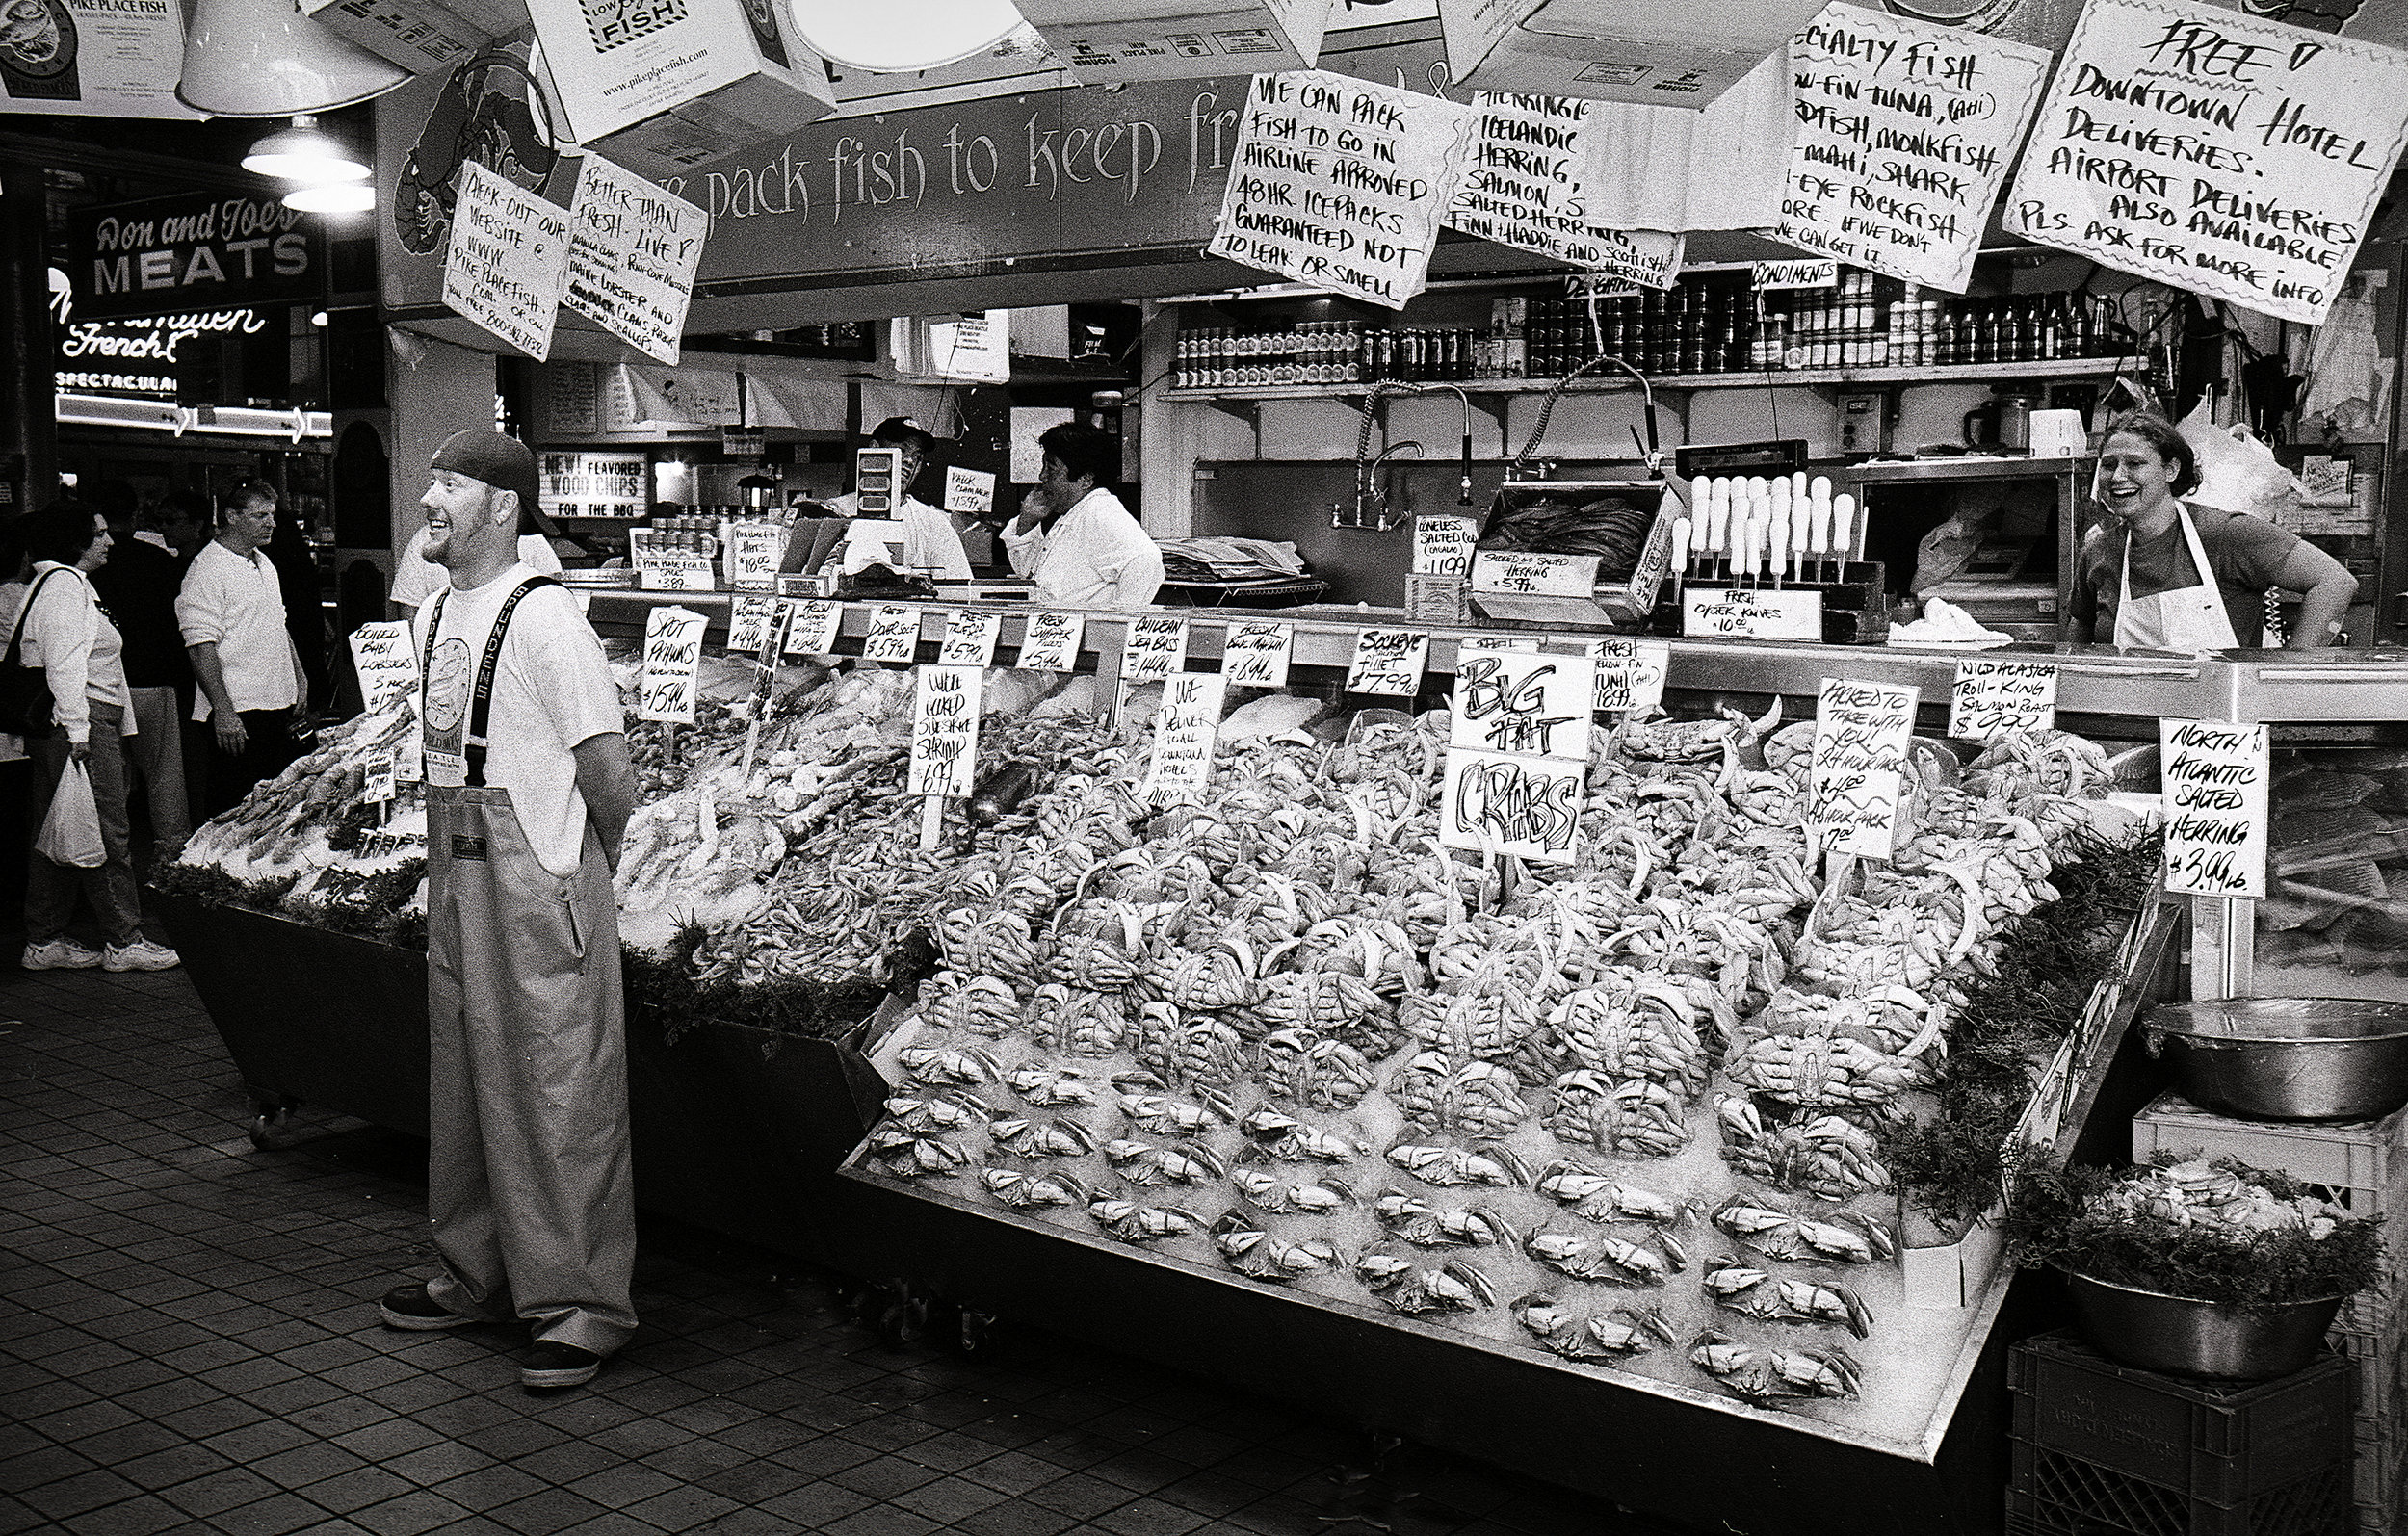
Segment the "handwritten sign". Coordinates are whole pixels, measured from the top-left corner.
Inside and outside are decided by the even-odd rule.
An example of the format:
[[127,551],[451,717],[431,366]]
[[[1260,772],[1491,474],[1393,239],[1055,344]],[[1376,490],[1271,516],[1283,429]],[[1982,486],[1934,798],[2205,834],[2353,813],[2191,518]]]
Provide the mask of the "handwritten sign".
[[1427,632],[1372,629],[1359,632],[1346,686],[1348,691],[1386,695],[1411,696],[1419,691],[1426,669],[1429,640]]
[[1629,667],[1627,711],[1652,712],[1660,706],[1670,664],[1671,651],[1668,643],[1641,641],[1635,646],[1636,653]]
[[1918,283],[1965,292],[1985,223],[2051,63],[2048,52],[1965,29],[1938,25],[1835,3],[1790,40],[1790,60],[1796,87],[1797,124],[1781,219],[1768,233],[1791,246]]
[[370,714],[382,709],[397,699],[413,696],[418,689],[419,663],[409,625],[404,621],[363,623],[351,633],[349,643],[365,708]]
[[833,651],[841,627],[844,611],[843,605],[828,599],[790,599],[786,601],[787,626],[784,649],[786,655],[824,655]]
[[1221,675],[1230,686],[1272,688],[1284,687],[1289,675],[1294,637],[1292,625],[1271,621],[1243,621],[1226,627]]
[[1819,693],[1810,777],[1809,830],[1820,851],[1887,859],[1894,850],[1897,809],[1919,693],[1914,686],[1824,678]]
[[992,511],[995,478],[994,473],[957,466],[948,466],[942,507],[945,511],[976,515]]
[[561,302],[665,365],[676,366],[693,287],[711,221],[705,210],[587,150],[570,210],[571,241],[567,282]]
[[877,607],[873,612],[862,654],[866,660],[907,664],[915,660],[921,628],[921,611],[914,606],[887,604]]
[[772,630],[779,612],[779,599],[772,596],[746,595],[733,599],[725,647],[730,656],[760,652],[772,637]]
[[1456,641],[1458,658],[1481,653],[1536,651],[1539,643],[1535,637],[1493,634],[1463,635]]
[[1439,224],[1451,205],[1474,115],[1471,109],[1425,94],[1324,71],[1307,70],[1252,76],[1217,226],[1206,252],[1305,282],[1328,292],[1401,310],[1423,289]]
[[2010,733],[2032,734],[2053,727],[2058,670],[2054,663],[1977,658],[1959,660],[1954,673],[1948,736],[1980,742]]
[[1781,260],[1750,263],[1750,286],[1759,291],[1828,289],[1837,287],[1839,262],[1832,260]]
[[2226,722],[2165,719],[2160,721],[2160,771],[2165,812],[2166,888],[2170,893],[2217,898],[2261,898],[2265,895],[2269,768],[2267,727]]
[[1082,613],[1054,611],[1032,611],[1028,615],[1015,665],[1027,669],[1066,673],[1075,671],[1083,641],[1085,618]]
[[1459,623],[1466,617],[1467,580],[1464,576],[1410,572],[1405,577],[1405,615],[1418,622],[1440,624]]
[[1692,585],[1683,590],[1683,634],[1697,637],[1820,641],[1822,638],[1822,594],[1817,590],[1705,587]]
[[547,359],[571,252],[569,213],[492,172],[472,157],[462,162],[443,279],[442,301],[458,313],[539,362]]
[[1413,522],[1413,549],[1411,569],[1412,573],[1457,577],[1468,576],[1482,520],[1474,516],[1433,513],[1417,515]]
[[711,592],[717,590],[717,577],[709,559],[697,550],[645,547],[635,551],[641,588],[644,590]]
[[395,754],[390,751],[370,752],[362,761],[363,778],[362,800],[372,803],[391,802],[397,795],[397,766]]
[[1527,652],[1494,652],[1462,659],[1456,668],[1451,716],[1451,744],[1459,747],[1585,762],[1588,752],[1593,666],[1587,658]]
[[778,524],[764,522],[737,522],[727,525],[724,562],[727,585],[737,590],[774,591],[787,541],[787,530]]
[[1474,129],[1465,165],[1445,222],[1477,237],[1656,289],[1667,288],[1678,274],[1686,239],[1681,234],[1606,229],[1591,222],[1589,212],[1600,198],[1586,184],[1592,150],[1584,128],[1592,114],[1626,114],[1626,109],[1582,98],[1482,91],[1474,100]]
[[1448,847],[1510,855],[1536,862],[1572,863],[1586,771],[1584,763],[1451,747],[1447,758],[1441,806],[1441,843]]
[[2007,201],[2003,227],[2037,242],[2079,252],[2110,267],[2306,325],[2320,325],[2339,294],[2408,134],[2408,52],[2181,0],[2090,0],[2072,34]]
[[1187,646],[1187,619],[1178,617],[1142,616],[1132,620],[1128,627],[1120,679],[1125,688],[1162,681],[1183,668]]
[[1165,679],[1162,700],[1154,717],[1155,736],[1143,795],[1149,804],[1185,803],[1201,799],[1209,783],[1216,742],[1225,695],[1226,678],[1216,673],[1180,673]]
[[938,658],[942,664],[984,667],[992,664],[1001,627],[1002,615],[991,610],[963,609],[949,612]]
[[1472,568],[1473,590],[1480,592],[1585,597],[1593,595],[1600,557],[1519,551],[1483,550],[1477,552]]
[[908,775],[911,795],[966,797],[973,790],[981,713],[983,667],[938,664],[917,667]]
[[423,740],[421,734],[413,731],[406,734],[397,747],[395,758],[397,783],[417,784],[424,781]]
[[647,616],[639,685],[638,717],[641,720],[692,724],[696,719],[696,681],[707,616],[674,605],[652,609]]

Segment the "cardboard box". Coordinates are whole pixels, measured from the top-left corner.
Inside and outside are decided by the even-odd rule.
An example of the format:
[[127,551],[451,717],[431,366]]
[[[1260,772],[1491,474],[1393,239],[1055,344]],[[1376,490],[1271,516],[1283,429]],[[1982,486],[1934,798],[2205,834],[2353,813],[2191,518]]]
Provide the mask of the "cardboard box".
[[834,109],[834,92],[821,59],[794,29],[784,5],[772,0],[529,0],[529,9],[573,138],[636,173],[659,179],[672,177],[765,139],[807,125]]
[[1272,73],[1314,66],[1335,0],[1019,0],[1018,8],[1082,85],[1099,85],[1243,73]]
[[1448,64],[1457,86],[1470,90],[1536,92],[1699,110],[1714,101],[1823,10],[1821,0],[1724,0],[1710,6],[1674,8],[1634,0],[1438,0]]
[[416,73],[446,72],[467,60],[490,42],[527,27],[530,17],[521,0],[300,0],[303,13],[354,43],[399,66]]

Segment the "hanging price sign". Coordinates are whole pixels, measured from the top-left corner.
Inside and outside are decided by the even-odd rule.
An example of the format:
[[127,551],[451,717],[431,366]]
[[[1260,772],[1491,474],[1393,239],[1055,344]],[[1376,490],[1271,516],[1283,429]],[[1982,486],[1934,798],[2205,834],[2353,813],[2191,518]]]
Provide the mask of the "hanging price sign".
[[777,615],[779,600],[773,597],[756,596],[738,596],[732,603],[726,643],[727,652],[731,656],[760,651]]
[[955,610],[948,613],[939,657],[942,664],[984,667],[992,664],[1001,627],[1001,614],[991,610]]
[[1585,762],[1588,753],[1592,663],[1586,658],[1528,652],[1497,652],[1465,659],[1456,669],[1451,716],[1452,746]]
[[1075,672],[1083,641],[1085,618],[1082,613],[1054,611],[1035,611],[1028,613],[1016,663],[1019,668],[1064,673]]
[[917,667],[914,715],[908,771],[912,795],[964,797],[972,793],[977,751],[983,667],[939,664]]
[[788,626],[784,645],[786,655],[824,655],[832,652],[841,629],[844,608],[837,602],[825,599],[791,599],[786,602]]
[[865,660],[907,664],[915,661],[921,629],[921,612],[916,606],[879,605],[873,612],[862,654]]
[[1187,645],[1187,619],[1178,617],[1139,617],[1130,621],[1120,677],[1124,687],[1135,687],[1165,680],[1184,666]]
[[1272,688],[1284,687],[1289,675],[1294,635],[1293,625],[1272,621],[1247,621],[1230,624],[1226,630],[1221,674],[1230,686]]
[[1961,659],[1955,666],[1948,732],[1949,737],[1983,742],[2002,735],[2038,733],[2053,728],[2058,673],[2055,663],[1977,658]]
[[1348,691],[1408,697],[1419,692],[1426,664],[1429,638],[1426,631],[1367,630],[1359,632],[1346,687]]

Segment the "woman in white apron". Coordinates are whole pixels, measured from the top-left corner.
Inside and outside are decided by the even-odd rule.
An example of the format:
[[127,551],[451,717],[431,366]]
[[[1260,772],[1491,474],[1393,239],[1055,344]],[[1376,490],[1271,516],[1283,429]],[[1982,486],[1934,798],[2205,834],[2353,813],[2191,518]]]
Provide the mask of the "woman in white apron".
[[2356,581],[2340,562],[2290,532],[2254,517],[2188,505],[2181,499],[2198,483],[2195,456],[2175,427],[2158,417],[2133,417],[2110,435],[2100,456],[2092,495],[2104,516],[2084,541],[2071,617],[2076,639],[2110,640],[2117,648],[2194,653],[2261,645],[2264,592],[2272,587],[2304,594],[2299,620],[2287,643],[2296,649],[2332,645],[2356,589]]

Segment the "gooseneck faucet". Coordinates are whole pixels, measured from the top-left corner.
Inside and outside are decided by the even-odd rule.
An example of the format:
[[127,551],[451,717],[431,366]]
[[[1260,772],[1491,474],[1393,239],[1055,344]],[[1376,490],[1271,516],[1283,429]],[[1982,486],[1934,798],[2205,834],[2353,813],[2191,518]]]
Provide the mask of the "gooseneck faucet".
[[1398,396],[1451,392],[1456,395],[1463,410],[1459,466],[1458,507],[1473,506],[1472,456],[1473,450],[1472,409],[1468,393],[1458,384],[1438,381],[1419,382],[1382,380],[1375,383],[1363,404],[1355,457],[1356,482],[1353,521],[1350,526],[1333,517],[1333,525],[1384,533],[1397,526],[1388,515],[1387,497],[1374,491],[1375,470],[1394,454],[1410,445],[1419,455],[1419,443],[1400,444],[1383,452],[1375,460],[1369,452],[1372,430],[1381,401]]

